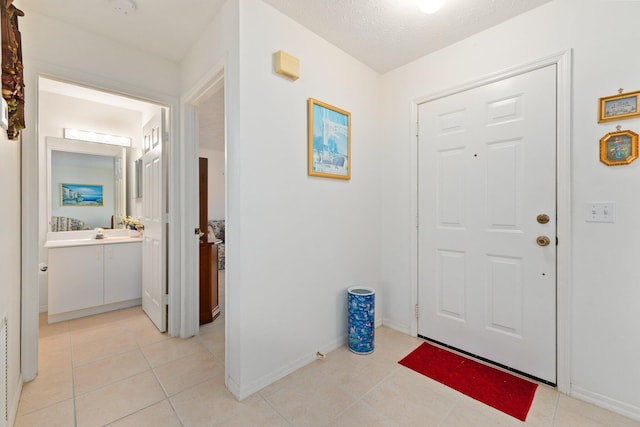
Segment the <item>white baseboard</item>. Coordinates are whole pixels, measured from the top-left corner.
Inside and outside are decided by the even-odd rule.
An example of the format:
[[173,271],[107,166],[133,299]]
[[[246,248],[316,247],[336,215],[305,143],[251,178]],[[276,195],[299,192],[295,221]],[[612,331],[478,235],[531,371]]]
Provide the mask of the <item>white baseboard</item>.
[[142,298],[138,298],[136,299],[98,306],[69,312],[54,314],[48,316],[48,323],[54,323],[102,313],[137,306],[142,304]]
[[[314,352],[303,356],[296,360],[282,367],[273,373],[266,375],[251,383],[247,387],[242,387],[230,378],[226,377],[226,385],[229,390],[238,400],[242,400],[261,390],[271,384],[318,359],[317,351],[325,355],[347,344],[348,340],[348,334],[346,333],[332,342],[322,346]],[[375,323],[376,328],[384,324],[383,319],[378,319]]]
[[294,361],[284,366],[272,373],[264,376],[249,384],[245,387],[241,387],[231,379],[227,377],[227,386],[232,394],[239,400],[242,400],[261,390],[271,384],[318,359],[317,351],[325,355],[347,343],[347,333],[332,342],[322,346],[313,352],[305,355]]
[[17,416],[18,408],[23,386],[23,382],[22,375],[19,376],[17,387],[14,394],[12,398],[9,402],[8,413],[8,426],[12,426],[16,424],[15,423]]
[[578,386],[572,385],[571,388],[571,396],[576,398],[617,413],[629,418],[640,421],[640,407],[634,406],[585,389]]
[[239,396],[240,396],[240,388],[238,384],[231,377],[227,376],[225,378],[225,384],[227,388],[231,393],[237,400],[241,400]]
[[40,305],[39,312],[41,313],[48,312],[48,305]]
[[405,325],[394,321],[389,319],[383,319],[382,321],[382,325],[389,328],[408,335],[411,335],[411,330],[410,326]]

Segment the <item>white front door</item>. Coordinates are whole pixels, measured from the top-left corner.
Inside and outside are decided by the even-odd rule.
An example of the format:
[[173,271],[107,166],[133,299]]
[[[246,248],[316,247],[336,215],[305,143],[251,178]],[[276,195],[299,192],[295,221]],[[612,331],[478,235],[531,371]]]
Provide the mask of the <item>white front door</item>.
[[161,115],[154,117],[143,129],[146,151],[143,157],[143,169],[142,220],[145,227],[143,235],[143,267],[142,272],[143,278],[142,301],[143,309],[148,316],[162,333],[167,329],[167,316],[166,253],[166,226],[165,221],[166,193],[165,175],[163,171],[163,147],[166,136],[164,109]]
[[419,335],[555,384],[556,379],[556,64],[418,105],[418,157],[419,259],[418,270]]

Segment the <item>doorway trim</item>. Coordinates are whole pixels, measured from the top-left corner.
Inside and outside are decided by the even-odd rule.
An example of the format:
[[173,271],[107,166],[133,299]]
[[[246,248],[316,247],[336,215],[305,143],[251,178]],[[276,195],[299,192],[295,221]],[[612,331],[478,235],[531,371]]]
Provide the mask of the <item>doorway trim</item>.
[[[435,100],[521,74],[536,70],[551,65],[557,65],[557,114],[557,134],[556,149],[557,163],[556,176],[557,198],[557,232],[558,239],[557,254],[557,301],[556,305],[557,331],[556,337],[557,390],[566,394],[570,394],[571,312],[570,300],[572,279],[571,256],[572,251],[571,196],[571,148],[572,144],[571,125],[572,50],[568,49],[541,59],[481,77],[476,80],[422,97],[415,98],[412,102],[412,122],[414,127],[412,135],[417,135],[418,105],[427,102]],[[415,160],[411,162],[411,212],[415,214],[415,221],[411,226],[411,307],[417,307],[418,299],[418,235],[417,231],[418,203],[418,136],[411,142],[411,158]],[[411,326],[411,336],[417,336],[418,328],[418,318],[412,315]]]
[[[27,122],[33,124],[22,131],[21,141],[22,149],[21,177],[22,181],[21,274],[21,371],[23,381],[34,380],[39,370],[39,288],[38,271],[40,242],[39,237],[39,222],[40,174],[39,170],[40,134],[38,123],[39,95],[39,77],[44,77],[151,103],[170,109],[170,139],[168,145],[169,169],[179,171],[179,158],[175,152],[179,136],[179,103],[177,98],[92,74],[74,72],[70,69],[34,61],[25,73],[26,85],[35,89],[28,92],[26,102]],[[179,312],[181,292],[180,273],[181,265],[179,256],[169,256],[167,278],[169,289],[169,310],[168,333],[176,336],[180,328]],[[180,236],[178,227],[170,227],[168,237],[168,253],[179,254],[179,247]],[[180,221],[179,203],[171,202],[168,207],[170,221],[179,225]],[[176,194],[180,178],[178,174],[169,174],[169,194]],[[35,199],[32,194],[38,195]]]
[[[198,103],[214,91],[224,88],[225,74],[225,65],[223,60],[215,66],[199,81],[181,97],[182,115],[182,133],[184,142],[181,146],[182,166],[184,171],[180,193],[185,199],[181,201],[183,208],[183,214],[182,229],[185,237],[182,244],[182,252],[183,268],[182,275],[183,283],[192,285],[184,287],[182,296],[183,300],[182,332],[187,336],[198,334],[199,328],[199,261],[199,236],[192,231],[199,226],[198,194],[192,190],[198,185]],[[225,170],[227,168],[225,155]]]

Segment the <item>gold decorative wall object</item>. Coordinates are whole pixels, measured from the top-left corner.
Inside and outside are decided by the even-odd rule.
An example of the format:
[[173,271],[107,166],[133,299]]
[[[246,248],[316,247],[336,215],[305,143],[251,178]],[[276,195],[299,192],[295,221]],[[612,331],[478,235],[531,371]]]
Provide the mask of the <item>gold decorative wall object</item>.
[[2,6],[0,10],[2,50],[2,96],[6,100],[8,107],[8,123],[7,134],[10,140],[14,140],[18,138],[21,130],[25,128],[25,122],[24,103],[25,99],[24,92],[24,84],[22,54],[21,37],[18,27],[18,17],[24,16],[24,13],[13,5],[13,0],[2,0]]

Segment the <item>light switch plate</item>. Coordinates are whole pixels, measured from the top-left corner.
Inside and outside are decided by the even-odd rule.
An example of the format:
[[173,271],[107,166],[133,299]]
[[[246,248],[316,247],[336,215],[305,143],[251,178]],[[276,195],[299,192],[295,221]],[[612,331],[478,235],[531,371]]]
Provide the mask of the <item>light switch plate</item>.
[[612,223],[616,222],[616,202],[586,202],[585,205],[585,220],[588,222],[593,222]]

